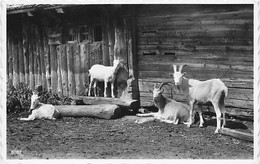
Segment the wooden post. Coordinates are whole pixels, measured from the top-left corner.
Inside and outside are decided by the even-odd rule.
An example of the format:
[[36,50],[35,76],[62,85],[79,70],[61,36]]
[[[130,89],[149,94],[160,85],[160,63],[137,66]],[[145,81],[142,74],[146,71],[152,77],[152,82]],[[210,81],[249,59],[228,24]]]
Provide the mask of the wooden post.
[[42,85],[44,89],[47,89],[47,83],[46,74],[45,61],[44,46],[43,39],[44,39],[43,35],[43,31],[41,29],[41,32],[39,44],[39,49],[40,61],[41,73],[40,71],[41,75]]
[[24,57],[23,52],[22,41],[23,40],[19,39],[18,46],[19,63],[19,76],[20,82],[25,82],[25,78],[24,73],[25,75],[24,64]]
[[18,46],[16,42],[15,44],[15,40],[12,44],[13,60],[13,86],[16,87],[17,87],[17,86],[19,82],[19,69],[18,64],[19,66],[18,53]]
[[40,38],[38,26],[35,26],[35,39],[36,39],[35,43],[36,59],[37,74],[36,79],[37,77],[37,81],[36,85],[38,86],[42,86],[41,70],[40,54]]
[[77,95],[82,91],[83,85],[82,87],[82,82],[81,78],[83,78],[79,75],[81,75],[80,72],[81,65],[80,52],[80,48],[79,50],[80,46],[78,44],[74,44],[73,47],[74,64],[75,75],[76,91],[76,95]]
[[32,44],[33,46],[32,42],[33,42],[32,36],[33,38],[32,30],[31,26],[28,30],[29,32],[29,40],[28,38],[29,46],[29,86],[31,90],[34,89],[35,83],[34,76],[34,72],[33,70],[34,62],[33,48]]
[[114,52],[115,36],[114,20],[113,10],[111,9],[112,14],[109,15],[108,22],[106,25],[106,29],[108,36],[108,43],[109,51],[110,65],[113,65],[114,56]]
[[50,76],[50,52],[49,54],[50,49],[49,48],[47,36],[44,36],[43,39],[43,43],[44,59],[46,73],[45,74],[47,86],[48,91],[49,90],[51,89]]
[[73,45],[69,44],[66,45],[67,52],[66,50],[67,55],[67,59],[68,73],[68,82],[69,94],[70,96],[75,95],[76,90],[75,89],[76,86],[75,85],[74,67],[73,49]]
[[60,96],[62,93],[62,84],[61,69],[61,61],[62,63],[61,55],[62,57],[61,52],[62,54],[61,46],[57,46],[56,48],[57,52],[57,83],[58,83],[57,85],[58,89],[57,87],[57,92]]
[[67,61],[66,48],[65,44],[58,46],[60,47],[61,59],[61,68],[60,72],[61,70],[62,91],[64,95],[68,95],[68,75],[67,71],[68,71],[67,65]]
[[104,9],[103,7],[102,14],[103,12],[101,20],[102,28],[102,53],[103,63],[105,66],[109,66],[110,64],[109,48],[108,35],[108,31],[106,29],[107,24],[109,23],[108,18],[108,12],[105,7]]
[[23,38],[23,47],[24,63],[25,78],[25,82],[28,86],[29,84],[29,49],[28,45],[29,47],[28,37],[29,33],[28,35],[28,29],[27,24],[24,23],[23,26],[22,34]]
[[50,45],[50,56],[51,72],[51,87],[52,93],[57,93],[58,89],[57,90],[58,86],[57,83],[58,79],[57,70],[57,55],[56,46],[58,45]]
[[[115,37],[114,54],[116,59],[122,59],[125,64],[129,63],[128,62],[127,52],[126,45],[125,26],[124,20],[122,17],[121,7],[120,6],[116,6],[115,9],[115,15],[114,13],[115,18],[114,22],[115,30]],[[117,76],[116,86],[117,88],[117,97],[122,98],[130,98],[130,96],[125,94],[129,92],[126,92],[126,91],[128,83],[127,82],[129,76],[128,71],[125,66],[125,68],[118,69]]]
[[[80,67],[81,65],[80,71],[81,73],[80,74],[82,78],[81,81],[82,79],[82,85],[83,85],[82,87],[86,89],[87,88],[89,87],[87,87],[88,81],[88,71],[89,69],[88,62],[89,64],[88,59],[88,52],[87,45],[85,44],[81,44],[79,45],[80,47],[80,55],[81,63]],[[83,91],[87,93],[87,91],[85,90]]]
[[115,14],[114,13],[115,18],[114,22],[115,28],[115,39],[114,52],[115,58],[123,59],[127,64],[126,47],[124,31],[124,21],[122,17],[121,9],[120,7],[116,7]]
[[8,76],[9,76],[10,83],[14,84],[13,83],[13,65],[12,67],[13,63],[12,65],[13,61],[11,60],[13,60],[12,45],[10,35],[8,37],[8,58],[7,58],[9,74]]

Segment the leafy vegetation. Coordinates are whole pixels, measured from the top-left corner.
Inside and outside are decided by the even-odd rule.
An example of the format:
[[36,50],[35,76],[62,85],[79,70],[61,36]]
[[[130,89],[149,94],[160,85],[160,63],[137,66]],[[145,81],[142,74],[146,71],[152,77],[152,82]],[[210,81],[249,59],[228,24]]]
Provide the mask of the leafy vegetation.
[[[19,83],[16,88],[14,87],[10,81],[8,82],[7,83],[7,114],[15,113],[19,113],[24,111],[28,111],[30,107],[30,101],[32,93],[32,91],[28,86],[27,84],[23,83]],[[54,94],[49,91],[41,91],[39,94],[40,98],[40,102],[48,104],[57,105],[67,105],[71,104],[72,99],[64,95],[62,95]]]

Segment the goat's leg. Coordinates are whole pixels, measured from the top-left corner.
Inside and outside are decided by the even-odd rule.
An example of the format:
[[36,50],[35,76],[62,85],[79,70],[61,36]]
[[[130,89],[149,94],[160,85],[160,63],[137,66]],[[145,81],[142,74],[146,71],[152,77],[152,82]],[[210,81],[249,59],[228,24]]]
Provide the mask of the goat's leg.
[[217,122],[217,126],[215,132],[215,133],[219,133],[220,128],[221,124],[221,112],[219,108],[218,103],[212,102],[216,115]]
[[111,82],[111,94],[112,98],[115,98],[114,91],[114,82]]
[[198,111],[200,119],[200,122],[199,127],[201,127],[202,129],[204,122],[202,112],[202,106],[200,103],[198,106]]
[[187,124],[188,125],[186,126],[190,128],[193,122],[193,115],[194,111],[193,113],[194,107],[194,102],[192,101],[190,101],[190,114],[189,123]]
[[106,81],[104,81],[104,97],[107,97],[107,88],[108,82]]
[[21,118],[18,120],[27,121],[34,120],[35,119],[35,115],[33,114],[31,114],[31,116],[30,114],[28,118]]
[[136,116],[141,117],[155,117],[159,114],[156,112],[152,113],[150,113],[140,114],[141,113],[136,114]]
[[95,79],[93,88],[94,90],[94,96],[97,97],[97,87],[96,89],[97,83],[97,79],[96,81]]
[[225,113],[225,112],[224,110],[223,115],[223,122],[222,127],[223,129],[226,124]]
[[90,78],[89,90],[88,91],[88,96],[91,96],[91,90],[93,83],[93,78]]

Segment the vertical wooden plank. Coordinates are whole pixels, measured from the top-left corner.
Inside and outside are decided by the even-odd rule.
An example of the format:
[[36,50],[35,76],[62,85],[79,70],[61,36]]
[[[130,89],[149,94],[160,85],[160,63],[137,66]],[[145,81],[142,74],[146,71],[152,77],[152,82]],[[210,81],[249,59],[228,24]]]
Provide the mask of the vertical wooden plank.
[[104,7],[103,9],[103,13],[101,22],[102,26],[102,53],[103,63],[105,66],[109,66],[110,64],[109,48],[108,35],[108,31],[107,33],[106,27],[108,23],[107,11]]
[[41,70],[40,54],[40,38],[38,26],[35,26],[35,40],[36,38],[35,44],[36,58],[37,74],[36,79],[37,77],[37,84],[38,86],[42,86]]
[[36,42],[37,42],[36,36],[36,32],[35,29],[36,31],[35,25],[31,25],[33,26],[30,28],[32,28],[31,33],[32,33],[31,37],[31,41],[30,41],[32,48],[33,64],[32,62],[33,67],[33,71],[34,85],[31,87],[36,88],[34,87],[39,85],[38,76],[38,65],[37,61],[38,59],[37,46]]
[[19,39],[18,48],[19,62],[19,76],[20,82],[24,82],[23,83],[25,82],[25,78],[24,73],[25,73],[24,68],[24,57],[23,52],[22,41],[23,40]]
[[123,59],[125,61],[127,61],[126,48],[124,28],[125,27],[123,18],[122,17],[121,8],[116,8],[115,13],[115,18],[114,22],[115,28],[115,41],[114,50],[114,54],[116,58]]
[[41,30],[41,32],[39,44],[39,51],[40,63],[41,73],[40,71],[40,76],[42,83],[43,88],[46,89],[47,89],[47,83],[46,74],[45,61],[44,56],[45,58],[44,50],[44,46],[43,39],[44,39],[42,35],[43,35],[42,32]]
[[17,43],[13,42],[12,45],[12,47],[13,51],[12,49],[13,55],[13,86],[16,87],[17,87],[17,86],[19,82],[19,67],[18,52],[18,47]]
[[32,37],[33,37],[32,33],[32,29],[31,27],[28,29],[29,33],[29,37],[28,41],[29,45],[29,85],[30,89],[33,89],[35,85],[34,73],[33,69],[34,65],[34,61],[33,48],[33,42],[32,44],[33,40]]
[[51,88],[50,73],[50,46],[48,45],[48,41],[47,36],[49,36],[45,33],[43,37],[43,50],[44,56],[45,70],[45,74],[47,86],[47,89],[50,90]]
[[57,87],[57,82],[58,78],[57,75],[57,56],[56,45],[50,45],[50,59],[51,75],[51,87],[52,93],[57,93],[58,90],[57,89],[58,85]]
[[67,60],[68,64],[67,62],[68,70],[68,82],[69,94],[70,96],[75,95],[76,91],[75,86],[76,88],[75,83],[74,69],[74,65],[73,50],[73,46],[72,44],[68,44],[66,45],[67,53]]
[[80,57],[80,48],[79,50],[80,46],[78,44],[74,44],[73,47],[74,63],[75,77],[76,91],[76,95],[78,95],[82,90],[83,86],[82,88],[82,82],[80,74],[81,63],[80,60],[81,60]]
[[13,61],[12,62],[13,58],[12,48],[11,37],[10,39],[11,35],[9,35],[8,38],[8,59],[7,57],[9,74],[8,76],[11,84],[13,84],[13,65],[12,67],[13,63],[12,65]]
[[57,84],[58,82],[57,87],[58,87],[57,90],[59,95],[63,94],[62,93],[62,85],[61,70],[61,59],[62,61],[61,56],[61,52],[62,54],[60,46],[57,46],[56,50],[57,48]]
[[61,57],[61,71],[62,91],[64,95],[68,95],[68,74],[67,70],[68,72],[67,62],[66,47],[66,45],[64,44],[62,45],[60,45]]
[[25,82],[28,86],[29,84],[29,54],[28,35],[29,35],[28,33],[28,29],[27,24],[24,23],[23,26],[22,34],[23,40],[23,47],[24,63],[25,78]]
[[[114,20],[114,19],[113,15],[109,15],[109,19],[107,24],[106,25],[106,30],[108,34],[109,54],[110,61],[110,65],[113,65],[114,56],[114,52],[115,36]],[[113,10],[110,11],[113,12]]]
[[87,78],[86,78],[88,74],[88,70],[86,58],[86,48],[85,44],[79,44],[80,52],[80,71],[81,81],[83,92],[87,92],[85,91],[87,84]]
[[90,81],[89,76],[89,71],[87,71],[91,68],[90,63],[90,44],[85,44],[85,49],[84,58],[85,60],[84,61],[86,70],[85,74],[86,72],[85,81],[86,85],[89,85],[89,79]]

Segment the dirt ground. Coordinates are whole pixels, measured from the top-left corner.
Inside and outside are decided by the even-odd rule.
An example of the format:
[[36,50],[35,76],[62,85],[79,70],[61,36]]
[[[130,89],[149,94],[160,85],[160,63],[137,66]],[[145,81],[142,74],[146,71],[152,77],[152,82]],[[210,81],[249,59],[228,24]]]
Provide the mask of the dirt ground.
[[[253,159],[253,143],[218,134],[214,134],[216,120],[205,121],[206,128],[198,128],[198,122],[191,128],[187,128],[186,125],[176,125],[164,123],[156,121],[140,124],[134,123],[136,119],[144,119],[133,116],[126,116],[121,118],[112,120],[108,120],[84,117],[77,118],[69,117],[65,117],[54,121],[50,120],[38,120],[27,122],[18,121],[16,117],[8,117],[7,122],[7,159],[90,159],[184,159]],[[232,122],[228,122],[228,126],[232,124]]]

